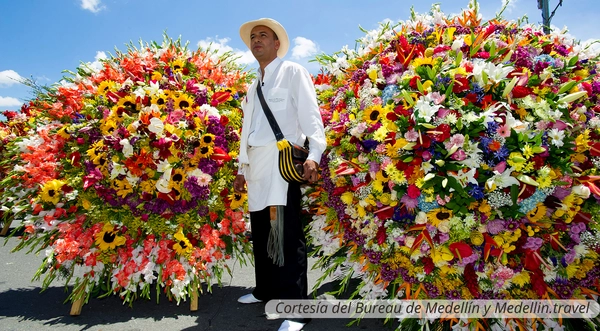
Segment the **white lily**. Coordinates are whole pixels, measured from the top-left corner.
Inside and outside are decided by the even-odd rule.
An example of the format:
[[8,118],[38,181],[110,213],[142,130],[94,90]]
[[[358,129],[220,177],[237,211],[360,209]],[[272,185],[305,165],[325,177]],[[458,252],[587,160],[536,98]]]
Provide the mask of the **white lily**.
[[155,117],[150,120],[150,124],[148,128],[149,130],[159,136],[162,135],[164,128],[164,124],[162,120],[158,118]]
[[110,179],[114,179],[120,175],[124,175],[127,173],[127,169],[123,165],[119,163],[113,162]]
[[123,146],[122,152],[125,157],[128,158],[133,155],[134,150],[133,149],[132,145],[130,144],[128,139],[123,139],[118,143],[122,146]]
[[508,187],[514,185],[519,185],[519,181],[515,178],[510,175],[515,169],[512,167],[506,169],[503,173],[499,173],[498,171],[494,171],[494,175],[486,181],[486,187],[491,189],[495,186],[499,188],[503,188]]

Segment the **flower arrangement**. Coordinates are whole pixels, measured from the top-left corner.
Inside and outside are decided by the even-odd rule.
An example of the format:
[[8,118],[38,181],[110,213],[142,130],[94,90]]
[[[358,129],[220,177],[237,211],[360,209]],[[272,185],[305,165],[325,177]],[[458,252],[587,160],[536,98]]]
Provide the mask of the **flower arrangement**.
[[219,282],[232,256],[237,255],[243,263],[250,248],[245,237],[246,222],[243,216],[245,196],[233,193],[230,187],[237,170],[235,160],[239,145],[239,131],[242,117],[240,103],[251,77],[236,64],[231,53],[219,55],[214,51],[201,49],[191,51],[179,41],[166,37],[163,43],[140,44],[139,49],[130,44],[128,49],[98,63],[83,64],[60,83],[50,88],[38,88],[36,98],[23,106],[20,112],[4,112],[8,122],[3,125],[3,138],[8,140],[2,153],[10,165],[0,185],[5,190],[1,198],[3,208],[25,227],[23,238],[17,249],[45,250],[46,255],[36,277],[45,276],[43,284],[46,288],[58,275],[75,280],[71,300],[97,294],[117,294],[130,303],[139,296],[149,298],[151,286],[162,287],[170,299],[180,300],[197,291],[201,282]]
[[[326,70],[315,79],[326,128],[329,149],[321,162],[323,185],[312,192],[308,205],[320,211],[311,224],[311,236],[325,275],[341,278],[344,287],[353,276],[361,280],[354,294],[365,298],[448,299],[489,299],[592,298],[600,289],[599,177],[600,157],[600,82],[597,53],[580,45],[560,31],[545,35],[539,27],[506,21],[499,17],[483,22],[474,1],[458,16],[447,17],[436,4],[428,15],[413,14],[411,19],[396,25],[384,24],[358,41],[358,50],[343,49],[336,53],[317,57]],[[558,325],[550,320],[527,321],[514,319],[505,321],[446,320],[455,328],[511,328]],[[405,320],[403,326],[418,322]]]

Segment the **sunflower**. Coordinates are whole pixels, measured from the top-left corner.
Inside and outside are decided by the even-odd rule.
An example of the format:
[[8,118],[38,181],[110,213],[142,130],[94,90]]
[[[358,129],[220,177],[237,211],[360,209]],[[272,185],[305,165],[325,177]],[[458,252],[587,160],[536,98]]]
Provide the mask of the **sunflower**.
[[103,135],[111,135],[116,131],[118,126],[116,122],[112,118],[108,118],[100,125],[100,129]]
[[193,247],[190,242],[187,238],[183,233],[183,229],[181,226],[178,231],[174,235],[175,243],[173,247],[177,254],[185,256],[185,255],[189,255],[192,251]]
[[141,189],[143,193],[153,194],[155,192],[156,188],[156,182],[155,180],[147,179],[140,182],[140,189]]
[[116,84],[115,82],[110,80],[105,80],[107,81],[102,81],[98,86],[97,91],[99,95],[105,96],[107,92],[116,90]]
[[433,67],[434,63],[435,65],[435,60],[431,57],[419,57],[421,58],[416,58],[412,63],[415,68],[417,68],[421,66],[426,66]]
[[129,181],[125,179],[114,179],[112,183],[112,187],[117,191],[117,195],[124,198],[125,197],[129,194],[133,192],[133,188]]
[[194,99],[187,94],[183,93],[182,92],[175,100],[174,106],[176,108],[174,109],[191,110],[194,103]]
[[180,72],[184,69],[185,65],[186,64],[184,60],[180,59],[177,59],[171,63],[171,66],[174,72]]
[[214,144],[215,135],[213,134],[207,133],[200,137],[200,145],[203,146],[210,146]]
[[383,118],[383,108],[379,105],[373,105],[375,106],[368,107],[365,111],[363,117],[364,121],[365,121],[369,124],[374,124],[378,122],[379,120]]
[[118,246],[125,244],[126,240],[124,236],[118,236],[118,231],[115,230],[113,225],[109,223],[105,223],[103,227],[101,232],[97,233],[95,236],[95,242],[98,247],[102,250],[114,249]]
[[107,154],[103,152],[99,152],[92,158],[92,162],[96,165],[103,169],[104,168],[106,168],[108,163],[107,160]]
[[541,220],[546,214],[547,210],[546,206],[542,203],[538,203],[536,207],[527,214],[527,218],[528,218],[530,222],[535,223]]
[[41,196],[42,201],[46,202],[50,202],[54,204],[58,204],[61,194],[60,194],[63,184],[64,186],[65,182],[55,179],[48,182],[42,187]]
[[186,175],[185,174],[184,169],[179,168],[172,170],[171,180],[169,184],[170,188],[181,188],[186,179]]
[[164,108],[164,107],[167,102],[167,96],[163,93],[158,93],[152,97],[151,102],[152,104],[156,104],[160,109]]
[[128,95],[118,100],[117,107],[121,107],[131,111],[133,111],[137,110],[136,107],[136,98],[133,96]]
[[86,151],[87,156],[88,156],[92,159],[98,156],[102,152],[104,148],[104,144],[103,140],[99,140],[92,145],[91,148]]
[[383,170],[379,170],[376,174],[376,180],[380,181],[384,183],[389,181],[389,177],[387,173]]
[[237,209],[241,207],[243,205],[247,198],[247,194],[245,193],[238,193],[236,192],[232,194],[228,197],[231,199],[230,209]]
[[198,155],[203,158],[207,158],[211,156],[212,155],[214,151],[212,146],[200,146],[200,147],[196,149],[196,155]]
[[452,211],[445,208],[437,208],[428,212],[427,215],[430,224],[437,227],[442,221],[448,221],[453,216]]

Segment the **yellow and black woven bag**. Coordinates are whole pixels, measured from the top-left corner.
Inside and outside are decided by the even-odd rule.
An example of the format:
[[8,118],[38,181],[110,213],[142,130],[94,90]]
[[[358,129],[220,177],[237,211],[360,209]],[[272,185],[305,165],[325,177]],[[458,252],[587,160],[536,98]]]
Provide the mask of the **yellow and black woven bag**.
[[277,142],[277,146],[279,150],[279,170],[282,178],[288,182],[296,182],[303,183],[307,182],[303,178],[303,165],[307,158],[309,152],[308,148],[298,145],[287,140],[282,133],[271,111],[266,102],[262,93],[261,84],[258,84],[257,91],[261,104],[269,123],[275,135]]

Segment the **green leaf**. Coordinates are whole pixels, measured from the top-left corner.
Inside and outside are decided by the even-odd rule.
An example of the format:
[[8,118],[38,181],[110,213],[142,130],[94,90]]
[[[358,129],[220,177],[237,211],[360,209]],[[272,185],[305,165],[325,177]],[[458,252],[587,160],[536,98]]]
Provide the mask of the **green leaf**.
[[572,67],[576,65],[578,61],[579,61],[578,56],[575,56],[571,58],[568,63],[568,67]]
[[565,93],[571,90],[578,82],[576,81],[573,81],[566,83],[561,86],[557,94],[559,95],[560,94]]
[[512,185],[510,188],[511,198],[513,205],[517,204],[517,201],[519,193],[519,186],[517,185]]
[[456,56],[455,63],[454,63],[456,67],[460,67],[460,65],[462,61],[463,55],[462,51],[458,50],[456,52]]

